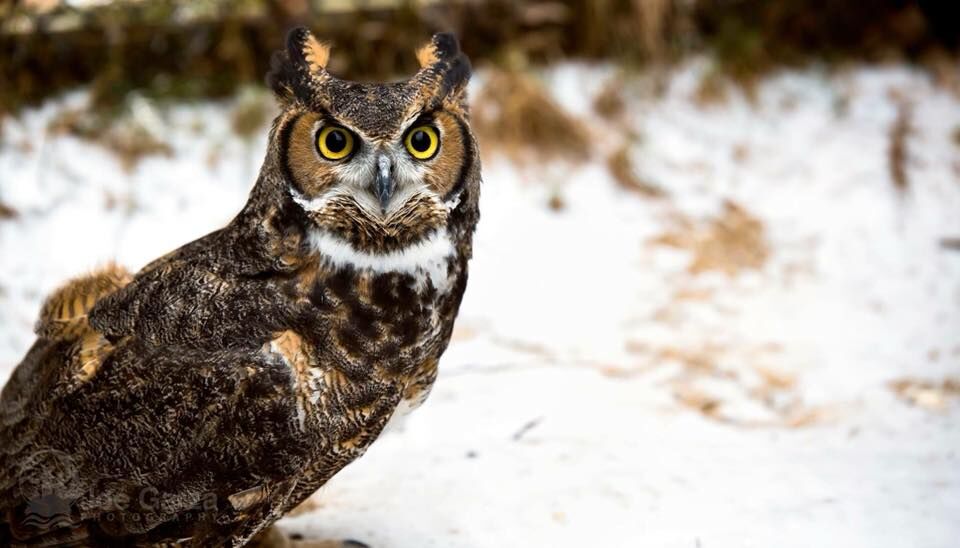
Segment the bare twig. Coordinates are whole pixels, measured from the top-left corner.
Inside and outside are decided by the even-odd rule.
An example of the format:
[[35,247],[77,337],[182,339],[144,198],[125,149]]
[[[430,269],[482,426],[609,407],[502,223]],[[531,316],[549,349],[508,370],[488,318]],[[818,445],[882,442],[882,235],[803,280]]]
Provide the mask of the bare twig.
[[542,417],[538,417],[531,420],[524,424],[518,431],[513,434],[512,439],[514,441],[518,441],[526,434],[538,425],[543,419]]

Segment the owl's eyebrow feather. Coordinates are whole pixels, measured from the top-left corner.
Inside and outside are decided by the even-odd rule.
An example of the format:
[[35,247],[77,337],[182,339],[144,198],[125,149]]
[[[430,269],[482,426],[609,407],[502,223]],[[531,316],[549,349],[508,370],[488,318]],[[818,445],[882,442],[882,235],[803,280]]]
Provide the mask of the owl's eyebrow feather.
[[334,125],[344,127],[349,129],[355,133],[358,133],[354,127],[341,121],[326,109],[322,108],[313,109],[318,117],[317,122],[318,122],[325,126]]
[[412,127],[431,123],[435,120],[437,112],[444,110],[440,107],[436,107],[429,109],[422,108],[410,116],[407,117],[401,125],[402,131],[401,133],[406,133],[406,131]]
[[404,119],[400,126],[401,134],[405,133],[408,129],[428,120],[432,120],[434,113],[436,109],[427,111],[425,108],[420,108]]
[[401,126],[405,127],[410,124],[422,115],[425,109],[421,108],[405,118]]

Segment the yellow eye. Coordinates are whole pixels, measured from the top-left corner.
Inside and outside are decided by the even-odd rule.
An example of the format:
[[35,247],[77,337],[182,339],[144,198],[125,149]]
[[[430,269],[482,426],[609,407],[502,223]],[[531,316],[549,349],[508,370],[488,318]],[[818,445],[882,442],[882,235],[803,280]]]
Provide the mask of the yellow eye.
[[419,126],[408,132],[405,141],[405,145],[409,153],[415,158],[421,160],[425,160],[434,156],[437,151],[439,144],[439,137],[436,130],[430,126]]
[[322,156],[329,160],[340,160],[345,158],[350,155],[354,147],[354,140],[352,134],[343,128],[335,126],[327,126],[322,129],[317,138],[317,146]]

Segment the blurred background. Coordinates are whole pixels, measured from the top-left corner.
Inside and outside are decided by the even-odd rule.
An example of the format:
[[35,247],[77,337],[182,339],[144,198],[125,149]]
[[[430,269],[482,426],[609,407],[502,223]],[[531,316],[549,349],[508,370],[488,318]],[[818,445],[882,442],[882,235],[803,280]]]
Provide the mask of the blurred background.
[[903,0],[567,0],[274,0],[0,1],[0,380],[5,380],[33,341],[32,326],[44,296],[66,279],[114,259],[135,271],[153,258],[226,223],[242,206],[259,170],[276,104],[262,83],[270,58],[290,26],[305,25],[333,44],[330,72],[349,79],[400,80],[416,70],[413,50],[437,30],[456,31],[477,69],[470,88],[473,120],[484,161],[482,213],[467,295],[433,395],[400,432],[388,434],[281,525],[306,538],[352,538],[380,547],[616,546],[739,547],[793,546],[954,547],[960,535],[960,112],[960,9],[956,2]]

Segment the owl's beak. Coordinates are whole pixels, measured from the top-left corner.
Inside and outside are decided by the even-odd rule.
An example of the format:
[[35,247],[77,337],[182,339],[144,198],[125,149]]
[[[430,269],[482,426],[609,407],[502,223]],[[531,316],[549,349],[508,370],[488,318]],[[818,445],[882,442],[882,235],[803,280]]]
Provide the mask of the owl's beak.
[[394,192],[395,188],[393,177],[393,170],[391,158],[384,154],[377,156],[377,168],[374,191],[380,202],[382,212],[386,212],[387,206]]

